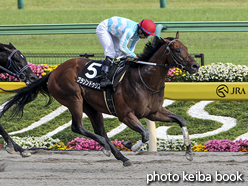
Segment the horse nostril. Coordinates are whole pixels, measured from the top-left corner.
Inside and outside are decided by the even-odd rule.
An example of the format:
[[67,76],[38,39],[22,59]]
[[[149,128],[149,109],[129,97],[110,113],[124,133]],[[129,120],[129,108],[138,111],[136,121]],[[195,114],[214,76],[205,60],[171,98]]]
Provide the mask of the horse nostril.
[[37,80],[38,78],[33,76],[31,78],[30,76],[30,81],[33,82]]
[[38,78],[36,75],[32,75],[27,78],[32,82],[35,82]]
[[200,66],[198,63],[197,64],[193,64],[191,67],[193,68],[191,69],[198,69]]

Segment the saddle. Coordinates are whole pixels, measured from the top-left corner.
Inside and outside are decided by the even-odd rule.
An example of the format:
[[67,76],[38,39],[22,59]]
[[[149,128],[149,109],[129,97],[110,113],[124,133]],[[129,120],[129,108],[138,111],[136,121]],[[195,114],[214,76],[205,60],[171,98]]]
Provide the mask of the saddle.
[[115,62],[111,64],[108,77],[111,81],[112,82],[112,86],[102,87],[100,87],[100,82],[102,77],[101,72],[101,71],[103,60],[93,60],[88,62],[82,70],[77,78],[76,82],[81,85],[84,86],[98,90],[103,91],[104,95],[105,102],[109,111],[112,115],[116,116],[114,105],[114,101],[113,100],[112,95],[115,91],[118,84],[122,79],[124,77],[125,73],[130,66],[130,62],[126,61],[126,60],[118,62]]

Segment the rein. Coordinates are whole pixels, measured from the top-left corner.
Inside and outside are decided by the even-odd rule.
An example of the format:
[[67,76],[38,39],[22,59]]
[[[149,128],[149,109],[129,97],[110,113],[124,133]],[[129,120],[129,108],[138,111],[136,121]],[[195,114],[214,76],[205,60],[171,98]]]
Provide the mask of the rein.
[[153,92],[153,94],[155,94],[163,90],[165,86],[164,85],[161,89],[157,90],[154,90],[148,87],[148,86],[144,81],[141,75],[140,68],[140,66],[138,66],[138,70],[139,76],[141,80],[141,81],[147,89]]
[[[11,59],[14,54],[18,51],[20,50],[16,49],[8,56],[8,62],[9,62],[7,66],[9,67],[5,68],[1,66],[0,65],[0,69],[1,69],[10,74],[19,78],[20,76],[23,72],[25,70],[29,67],[31,66],[27,65],[25,66],[20,70],[18,70],[18,68],[14,62],[11,60],[13,59]],[[13,67],[11,68],[15,71],[13,72],[9,70],[11,67]]]
[[160,64],[148,62],[142,61],[138,61],[135,63],[142,64],[156,66],[167,67],[170,65],[166,64]]

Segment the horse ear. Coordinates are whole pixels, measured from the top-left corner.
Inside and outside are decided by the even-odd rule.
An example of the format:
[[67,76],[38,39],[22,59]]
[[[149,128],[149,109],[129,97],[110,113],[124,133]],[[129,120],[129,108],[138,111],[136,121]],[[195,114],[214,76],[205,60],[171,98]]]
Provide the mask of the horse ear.
[[177,31],[176,35],[176,39],[179,39],[179,31]]
[[16,48],[11,44],[13,43],[9,43],[9,46],[14,49]]
[[4,46],[2,46],[5,51],[9,53],[13,52],[8,48]]

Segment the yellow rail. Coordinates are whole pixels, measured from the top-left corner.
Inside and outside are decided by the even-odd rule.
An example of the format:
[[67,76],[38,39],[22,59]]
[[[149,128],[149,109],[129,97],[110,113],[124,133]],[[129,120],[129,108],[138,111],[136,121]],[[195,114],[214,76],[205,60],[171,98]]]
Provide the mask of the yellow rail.
[[[23,82],[0,82],[0,88],[4,89],[5,90],[12,90],[24,87],[25,86],[27,85]],[[0,90],[0,93],[9,93],[7,92]]]
[[[248,100],[248,82],[206,82],[202,83],[190,82],[166,82],[165,85],[165,90],[164,88],[165,96],[163,96],[167,99],[176,100],[224,100]],[[25,83],[21,82],[0,82],[0,88],[7,90],[12,90],[20,88],[26,86]],[[1,90],[0,90],[0,93],[7,93]]]
[[168,82],[166,83],[165,84],[165,97],[166,99],[177,100],[248,100],[248,83],[246,82],[206,82],[202,83],[188,82]]

